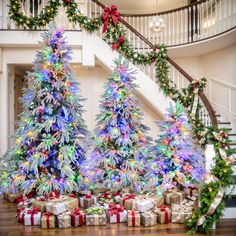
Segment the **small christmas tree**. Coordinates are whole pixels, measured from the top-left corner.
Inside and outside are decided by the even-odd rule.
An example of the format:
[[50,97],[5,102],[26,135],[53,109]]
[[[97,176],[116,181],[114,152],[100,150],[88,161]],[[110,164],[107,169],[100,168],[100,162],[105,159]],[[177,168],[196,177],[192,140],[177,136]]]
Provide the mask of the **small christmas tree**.
[[8,185],[8,190],[15,191],[24,190],[24,194],[34,189],[40,194],[45,194],[56,190],[62,193],[69,192],[77,190],[80,183],[80,170],[81,164],[85,156],[86,147],[83,139],[88,135],[87,129],[82,118],[83,111],[81,104],[82,100],[79,89],[79,84],[74,81],[72,72],[69,64],[71,51],[65,42],[62,31],[59,30],[51,31],[43,33],[42,51],[38,52],[34,65],[34,71],[27,76],[30,84],[29,88],[24,90],[24,94],[22,98],[22,102],[24,109],[19,123],[19,127],[15,134],[15,145],[8,152],[5,156],[5,160],[9,161],[8,169],[9,173],[13,170],[15,171],[11,173]]
[[127,186],[131,187],[133,190],[138,191],[145,185],[145,181],[143,175],[145,172],[145,165],[147,158],[148,151],[147,150],[149,139],[146,135],[147,127],[142,124],[142,113],[138,106],[137,100],[133,94],[135,86],[133,83],[134,78],[133,76],[134,72],[129,69],[127,61],[122,62],[121,58],[114,62],[116,63],[116,67],[105,86],[105,92],[100,103],[100,113],[97,117],[97,126],[95,130],[95,143],[89,156],[86,162],[85,175],[86,176],[85,181],[92,188],[106,188],[119,190]]
[[147,178],[150,179],[148,186],[156,187],[160,191],[167,190],[179,185],[181,186],[188,187],[192,186],[196,182],[201,181],[204,173],[202,159],[203,161],[203,153],[201,150],[193,140],[191,136],[191,128],[188,122],[188,119],[183,110],[183,106],[177,102],[175,106],[171,105],[170,106],[163,122],[159,122],[160,131],[161,133],[154,147],[153,153],[154,158],[149,162],[150,170],[147,175]]

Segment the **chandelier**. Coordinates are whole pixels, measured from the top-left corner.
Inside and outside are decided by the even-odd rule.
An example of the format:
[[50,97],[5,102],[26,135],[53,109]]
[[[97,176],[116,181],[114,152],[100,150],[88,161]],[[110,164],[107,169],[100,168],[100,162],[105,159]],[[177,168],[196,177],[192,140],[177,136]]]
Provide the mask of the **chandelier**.
[[149,22],[148,27],[151,31],[156,32],[160,32],[162,29],[163,28],[165,27],[165,22],[163,18],[161,18],[158,14],[157,16],[157,12],[158,0],[156,0],[156,15],[152,17],[150,21]]

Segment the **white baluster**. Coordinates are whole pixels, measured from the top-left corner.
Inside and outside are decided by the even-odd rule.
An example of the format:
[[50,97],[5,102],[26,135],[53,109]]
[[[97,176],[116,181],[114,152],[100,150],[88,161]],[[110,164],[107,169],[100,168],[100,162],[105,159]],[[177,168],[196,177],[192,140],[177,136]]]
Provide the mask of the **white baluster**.
[[171,25],[171,16],[170,18],[171,14],[169,12],[168,15],[168,44],[170,47],[171,43],[171,33],[170,29]]

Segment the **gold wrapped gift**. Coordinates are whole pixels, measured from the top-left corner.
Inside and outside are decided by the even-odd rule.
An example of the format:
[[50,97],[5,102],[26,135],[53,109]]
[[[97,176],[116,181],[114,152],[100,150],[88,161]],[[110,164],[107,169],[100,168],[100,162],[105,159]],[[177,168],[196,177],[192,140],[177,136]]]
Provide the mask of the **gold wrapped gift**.
[[22,192],[20,192],[15,194],[11,193],[4,193],[4,198],[10,202],[13,203],[17,200],[16,199],[22,195]]
[[128,211],[128,226],[134,227],[139,226],[140,226],[141,222],[141,218],[139,212],[137,211],[131,210],[133,211]]
[[145,227],[150,226],[157,224],[157,215],[154,213],[150,211],[146,211],[148,212],[141,213],[141,222]]
[[167,223],[167,225],[170,221],[171,215],[171,210],[167,207],[163,205],[155,208],[154,207],[154,212],[157,216],[157,222],[162,223],[160,224]]
[[[178,201],[181,203],[185,198],[185,192],[183,191],[171,190],[169,190],[165,192],[164,195],[164,202],[167,204],[176,203],[174,202],[170,202],[173,201],[177,201],[175,200],[179,199]],[[173,194],[174,196],[174,197],[172,196]]]
[[66,204],[67,210],[72,212],[75,208],[78,208],[79,204],[78,198],[65,196],[63,199],[64,203]]
[[52,213],[46,212],[42,214],[41,221],[41,227],[42,229],[51,228],[55,228],[55,217]]

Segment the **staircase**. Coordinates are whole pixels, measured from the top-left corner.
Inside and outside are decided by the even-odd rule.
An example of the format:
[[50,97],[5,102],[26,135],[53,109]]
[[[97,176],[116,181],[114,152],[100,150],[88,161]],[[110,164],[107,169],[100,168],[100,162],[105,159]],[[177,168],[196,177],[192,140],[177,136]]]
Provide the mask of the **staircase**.
[[[137,82],[139,86],[138,91],[159,113],[163,114],[165,113],[165,109],[171,100],[164,96],[163,92],[160,92],[160,88],[155,81],[155,66],[153,64],[146,66],[137,66],[138,68]],[[103,36],[102,32],[97,32],[96,35],[91,35],[85,32],[82,32],[83,39],[81,43],[83,48],[90,57],[96,58],[104,64],[107,68],[111,69],[113,65],[112,59],[118,56],[118,52],[112,52],[109,46],[102,40]],[[227,128],[230,132],[229,137],[230,135],[231,142],[230,146],[236,148],[236,132],[233,131],[231,127],[231,123],[224,120],[220,114],[215,114],[214,109],[205,95],[202,92],[198,92],[200,103],[202,106],[200,113],[200,118],[205,126],[212,126],[222,128]],[[126,21],[122,18],[120,22],[124,28],[127,36],[133,48],[138,52],[152,52],[154,48],[154,42],[147,39],[143,34],[139,32]],[[169,75],[169,80],[173,82],[178,90],[185,88],[193,81],[193,78],[170,58],[167,58],[170,72]],[[88,2],[81,5],[84,12],[87,12],[88,17],[94,18],[100,16],[103,12],[104,5],[96,0],[89,0]],[[232,218],[232,217],[236,218],[235,210],[236,206],[235,202],[236,198],[236,191],[234,191],[232,200],[226,202],[227,209],[224,216]],[[81,30],[78,25],[75,26],[65,20],[62,22],[61,19],[55,19],[60,23],[61,22],[66,25],[71,30]],[[3,21],[2,25],[13,30],[17,28],[11,21],[7,22]],[[84,55],[82,55],[85,63],[90,60]],[[14,41],[14,37],[10,39]],[[236,172],[235,170],[234,176],[236,176]],[[4,14],[7,19],[6,12],[5,14]],[[134,69],[136,67],[132,65]],[[77,45],[79,44],[79,39]],[[1,45],[1,38],[0,43]]]

